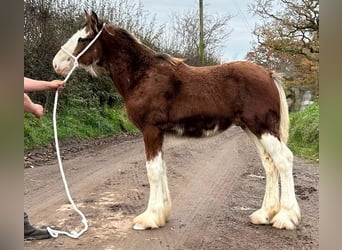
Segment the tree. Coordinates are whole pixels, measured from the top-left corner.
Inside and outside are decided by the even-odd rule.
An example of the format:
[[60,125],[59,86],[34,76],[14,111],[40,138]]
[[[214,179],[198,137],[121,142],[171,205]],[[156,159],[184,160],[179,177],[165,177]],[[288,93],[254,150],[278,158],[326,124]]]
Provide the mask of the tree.
[[[183,13],[173,13],[171,18],[173,25],[172,32],[165,34],[164,42],[165,50],[174,55],[178,55],[186,58],[188,64],[195,65],[201,65],[199,50],[199,33],[200,28],[199,21],[199,14],[198,10],[189,10]],[[214,64],[219,63],[220,53],[220,49],[222,48],[222,44],[226,41],[232,31],[232,30],[228,25],[231,15],[214,15],[204,14],[203,33],[204,59],[204,65]]]
[[93,10],[97,10],[98,16],[105,18],[107,22],[114,24],[118,26],[127,30],[132,33],[140,40],[147,45],[153,48],[156,48],[163,33],[164,26],[156,24],[155,16],[150,16],[149,12],[144,10],[143,6],[141,1],[129,0],[117,0],[113,1],[109,0],[97,0],[90,3],[92,4],[87,4],[87,7]]
[[318,0],[258,0],[256,3],[251,5],[250,9],[265,21],[262,25],[256,26],[254,34],[257,38],[257,43],[253,46],[252,51],[247,54],[247,59],[262,65],[267,68],[285,73],[288,87],[299,86],[304,86],[311,89],[317,96],[318,92],[319,30],[319,4]]

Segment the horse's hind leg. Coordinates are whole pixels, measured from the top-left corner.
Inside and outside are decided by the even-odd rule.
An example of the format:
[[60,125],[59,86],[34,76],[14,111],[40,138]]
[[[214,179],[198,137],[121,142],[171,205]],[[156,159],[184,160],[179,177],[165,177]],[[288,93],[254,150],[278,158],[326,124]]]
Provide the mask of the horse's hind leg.
[[279,173],[281,182],[281,188],[280,211],[270,220],[274,227],[279,228],[294,229],[299,222],[300,218],[300,210],[295,196],[294,183],[292,172],[293,164],[293,154],[283,142],[279,140],[271,134],[266,133],[261,136],[260,142],[267,152],[271,157]]
[[146,164],[147,174],[149,182],[150,188],[149,200],[147,208],[145,211],[134,219],[135,225],[132,227],[137,230],[142,230],[150,228],[157,228],[165,225],[167,220],[171,213],[171,201],[168,187],[165,162],[162,157],[162,150],[163,136],[157,128],[151,127],[144,130],[144,138],[146,154],[147,159]]
[[273,217],[280,210],[279,191],[279,187],[278,183],[279,175],[278,171],[272,159],[262,145],[259,140],[250,130],[246,128],[245,131],[246,133],[255,145],[258,153],[261,159],[263,166],[265,170],[266,178],[266,183],[265,192],[263,200],[262,207],[251,215],[250,216],[251,222],[254,224],[270,224]]

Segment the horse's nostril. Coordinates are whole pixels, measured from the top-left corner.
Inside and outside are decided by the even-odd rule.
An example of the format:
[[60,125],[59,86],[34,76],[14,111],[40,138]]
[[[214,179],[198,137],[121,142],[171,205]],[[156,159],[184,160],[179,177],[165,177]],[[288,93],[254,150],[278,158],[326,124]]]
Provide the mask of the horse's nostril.
[[57,73],[60,73],[60,70],[57,64],[53,64],[54,71]]

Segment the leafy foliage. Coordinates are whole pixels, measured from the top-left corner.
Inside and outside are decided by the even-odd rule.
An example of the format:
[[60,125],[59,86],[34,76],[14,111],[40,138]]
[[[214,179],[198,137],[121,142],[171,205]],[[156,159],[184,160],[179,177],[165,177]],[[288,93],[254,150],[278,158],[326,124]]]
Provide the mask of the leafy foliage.
[[257,43],[254,44],[252,49],[247,55],[247,59],[255,62],[269,69],[284,73],[288,91],[293,87],[298,87],[311,90],[315,96],[319,96],[319,70],[318,66],[319,54],[319,0],[296,0],[292,1],[286,0],[259,0],[250,6],[253,13],[261,17],[264,23],[255,27],[254,33],[257,38]]
[[[98,137],[106,135],[116,135],[122,132],[134,133],[138,133],[137,129],[127,118],[122,106],[112,108],[106,107],[101,110],[86,107],[83,99],[74,99],[69,103],[68,108],[57,114],[57,121],[58,137],[60,141],[67,138],[89,138]],[[24,121],[24,140],[25,150],[40,146],[44,146],[53,142],[53,127],[51,113],[44,116],[39,120],[34,117],[30,114],[25,114]]]
[[289,146],[292,151],[297,155],[301,156],[308,159],[317,161],[319,158],[319,107],[317,103],[314,103],[301,111],[290,114],[290,123]]

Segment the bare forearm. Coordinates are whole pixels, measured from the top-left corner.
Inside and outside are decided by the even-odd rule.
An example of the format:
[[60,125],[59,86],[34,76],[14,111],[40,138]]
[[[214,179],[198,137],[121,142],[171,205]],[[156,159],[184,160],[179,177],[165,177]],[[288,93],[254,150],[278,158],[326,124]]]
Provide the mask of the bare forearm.
[[24,92],[30,92],[48,90],[55,90],[58,88],[63,88],[64,86],[64,85],[63,81],[59,80],[48,81],[40,80],[36,80],[25,77],[24,78]]
[[24,78],[24,91],[26,92],[30,92],[46,90],[48,89],[48,83],[47,81],[35,80],[25,77]]

